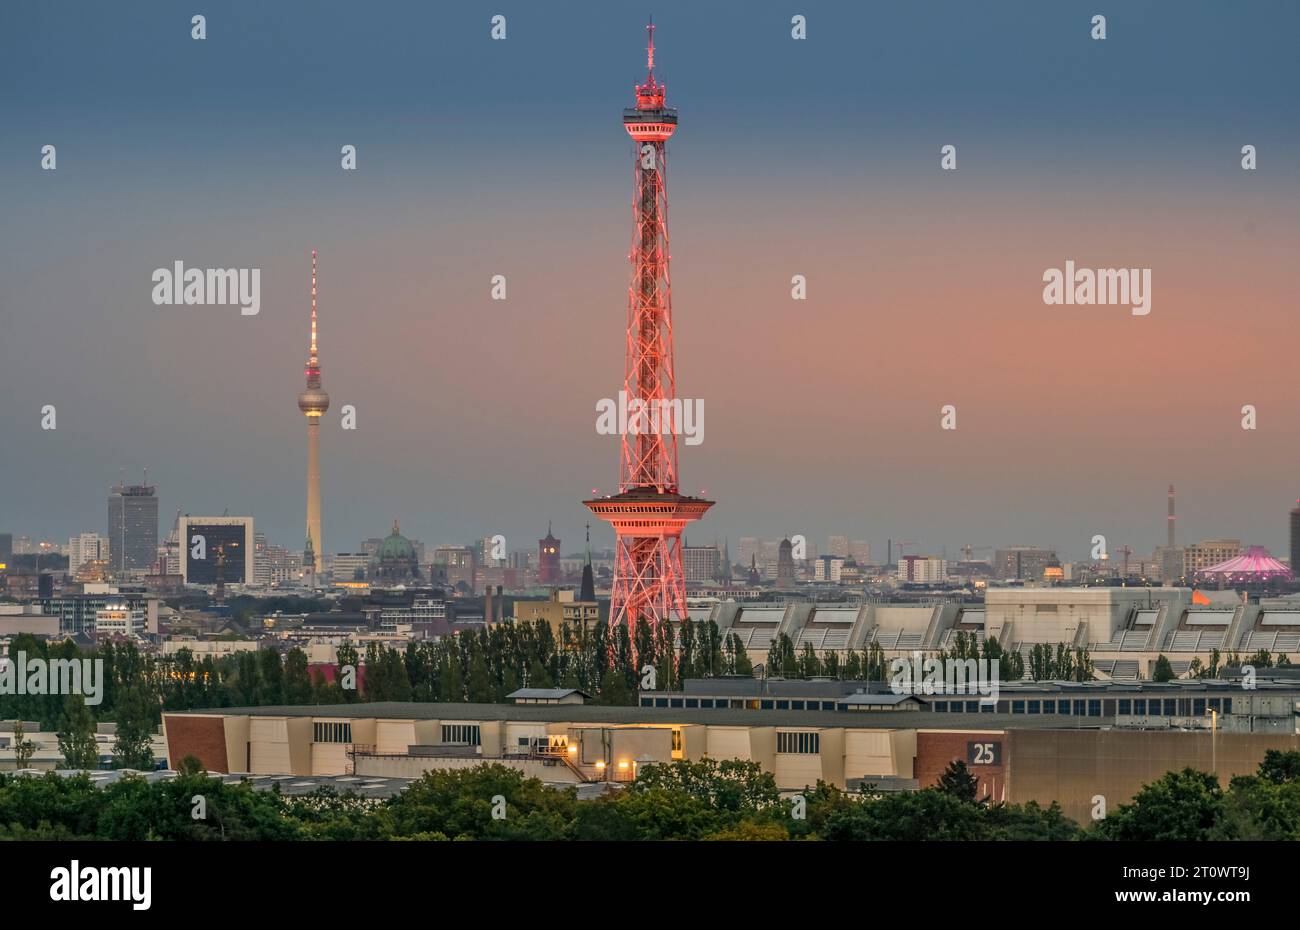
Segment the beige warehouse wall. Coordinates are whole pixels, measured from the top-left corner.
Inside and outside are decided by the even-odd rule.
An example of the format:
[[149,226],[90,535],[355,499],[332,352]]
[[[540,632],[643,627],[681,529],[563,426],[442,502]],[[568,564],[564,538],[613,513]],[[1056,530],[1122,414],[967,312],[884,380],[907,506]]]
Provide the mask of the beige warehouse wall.
[[774,765],[772,769],[778,788],[785,790],[796,790],[815,785],[818,780],[824,779],[821,753],[796,754],[788,753],[774,753]]
[[[417,745],[415,720],[384,720],[376,720],[376,728],[374,744],[378,753],[406,753],[411,745]],[[354,741],[361,743],[354,733]]]
[[345,774],[348,770],[349,759],[347,754],[350,744],[336,743],[313,743],[311,750],[311,775],[334,775]]
[[312,748],[313,744],[313,722],[311,718],[292,717],[286,719],[286,731],[289,750],[290,768],[289,773],[297,775],[310,775],[313,770]]
[[735,759],[748,760],[752,758],[749,728],[736,727],[709,726],[707,736],[707,756],[717,759]]
[[290,759],[287,720],[282,717],[251,717],[249,723],[249,743],[251,758],[251,773],[256,774],[281,774],[292,773],[292,764]]
[[750,757],[753,761],[758,762],[764,771],[775,771],[775,737],[776,729],[772,727],[749,727]]
[[701,725],[684,725],[681,729],[682,735],[683,759],[697,761],[703,758],[708,753],[708,727]]
[[229,716],[224,718],[224,732],[230,772],[245,772],[249,769],[250,742],[250,718],[246,716]]
[[845,736],[845,751],[844,772],[845,778],[858,778],[868,775],[896,775],[897,762],[891,731],[883,730],[849,730]]
[[1186,767],[1216,772],[1225,787],[1232,776],[1255,772],[1267,749],[1300,750],[1300,735],[1219,733],[1215,738],[1208,732],[1118,730],[1008,730],[1007,786],[1008,800],[1018,803],[1035,800],[1044,805],[1058,800],[1066,815],[1085,825],[1090,823],[1094,795],[1104,796],[1108,811],[1129,802],[1144,784],[1149,784],[1170,771],[1179,771]]
[[845,768],[844,764],[846,731],[842,728],[830,728],[821,731],[820,747],[823,779],[829,783],[842,788],[845,783]]

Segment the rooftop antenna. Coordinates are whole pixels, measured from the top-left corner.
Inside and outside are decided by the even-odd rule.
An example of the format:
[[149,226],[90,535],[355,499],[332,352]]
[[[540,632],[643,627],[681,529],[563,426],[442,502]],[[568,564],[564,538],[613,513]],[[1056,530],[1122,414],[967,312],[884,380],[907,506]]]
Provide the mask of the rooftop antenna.
[[312,253],[311,292],[311,349],[310,353],[313,359],[317,356],[317,251],[313,248]]
[[654,51],[654,31],[653,16],[650,15],[647,27],[648,35],[647,60],[648,78],[650,83],[653,83]]

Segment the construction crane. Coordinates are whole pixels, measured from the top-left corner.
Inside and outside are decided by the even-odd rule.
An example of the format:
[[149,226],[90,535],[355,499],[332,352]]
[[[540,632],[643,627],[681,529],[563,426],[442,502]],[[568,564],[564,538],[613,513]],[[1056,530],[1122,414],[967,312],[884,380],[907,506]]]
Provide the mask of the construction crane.
[[1118,549],[1123,555],[1124,559],[1123,564],[1123,578],[1127,578],[1129,573],[1129,557],[1134,551],[1127,543]]
[[991,546],[980,546],[976,547],[968,544],[961,548],[964,557],[964,561],[972,561],[972,556],[974,552],[981,551],[990,551],[994,548]]

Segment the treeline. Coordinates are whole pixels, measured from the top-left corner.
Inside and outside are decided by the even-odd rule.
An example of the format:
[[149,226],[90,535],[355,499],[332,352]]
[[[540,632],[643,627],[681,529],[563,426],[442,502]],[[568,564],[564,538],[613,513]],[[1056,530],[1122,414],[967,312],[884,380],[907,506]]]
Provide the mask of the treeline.
[[[1218,679],[1225,669],[1249,665],[1258,669],[1265,668],[1289,666],[1291,662],[1285,653],[1279,653],[1275,659],[1271,652],[1261,649],[1243,658],[1237,651],[1229,652],[1225,658],[1217,647],[1211,651],[1209,663],[1202,663],[1199,657],[1195,657],[1191,660],[1188,673],[1189,677],[1200,679]],[[1176,677],[1167,656],[1160,654],[1153,670],[1153,681],[1168,681]]]
[[751,761],[705,759],[648,766],[625,789],[591,800],[578,800],[573,789],[554,789],[501,764],[427,773],[393,798],[379,801],[323,787],[310,795],[291,797],[209,777],[191,757],[177,778],[153,783],[131,775],[101,789],[87,778],[0,776],[0,838],[43,840],[790,840],[866,841],[943,840],[1136,840],[1141,841],[1300,840],[1300,753],[1270,751],[1255,775],[1235,777],[1225,791],[1212,774],[1189,769],[1165,775],[1104,818],[1083,827],[1063,815],[1058,805],[997,803],[977,796],[977,781],[961,762],[952,763],[934,788],[882,795],[869,786],[851,793],[819,782],[796,797],[781,797],[772,775]]
[[83,651],[70,641],[48,642],[27,634],[15,636],[8,647],[11,663],[23,652],[28,660],[103,660],[98,703],[88,705],[78,696],[42,694],[0,694],[0,718],[39,721],[43,730],[93,733],[95,722],[116,721],[119,735],[132,741],[131,767],[143,767],[140,745],[158,724],[162,712],[210,708],[392,701],[500,703],[521,686],[580,688],[607,705],[631,705],[650,667],[657,690],[679,688],[683,678],[752,674],[752,667],[737,635],[722,636],[716,624],[706,620],[683,625],[677,650],[665,625],[655,637],[648,624],[640,623],[633,638],[622,624],[613,630],[606,621],[587,628],[573,623],[562,626],[558,639],[547,622],[499,624],[433,641],[410,642],[403,649],[368,643],[363,657],[350,643],[336,649],[331,676],[310,667],[307,654],[297,646],[283,653],[270,645],[221,656],[199,656],[185,647],[166,655],[144,654],[132,643],[107,643]]

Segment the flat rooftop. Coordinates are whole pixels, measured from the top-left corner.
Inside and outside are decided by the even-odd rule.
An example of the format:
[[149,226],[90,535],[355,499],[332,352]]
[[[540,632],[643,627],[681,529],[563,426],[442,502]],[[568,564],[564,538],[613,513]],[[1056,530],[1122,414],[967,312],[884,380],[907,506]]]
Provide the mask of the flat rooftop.
[[201,715],[295,717],[354,719],[468,720],[625,725],[697,724],[719,726],[757,726],[874,729],[947,729],[975,731],[1009,729],[1087,729],[1110,724],[1110,719],[1051,715],[938,713],[927,710],[901,711],[783,711],[730,708],[718,709],[653,708],[633,706],[477,704],[463,703],[374,702],[370,703],[202,709],[164,712],[171,716]]

